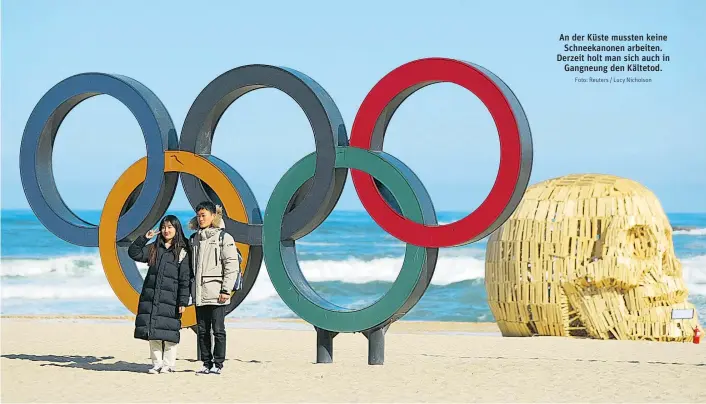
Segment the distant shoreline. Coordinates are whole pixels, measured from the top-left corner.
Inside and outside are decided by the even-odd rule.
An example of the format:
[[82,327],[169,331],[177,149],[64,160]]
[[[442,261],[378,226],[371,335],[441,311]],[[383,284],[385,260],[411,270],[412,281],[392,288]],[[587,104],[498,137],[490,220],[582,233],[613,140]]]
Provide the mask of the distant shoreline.
[[[433,320],[429,321],[407,320],[399,320],[391,325],[391,330],[407,332],[443,332],[466,333],[500,333],[495,322],[458,322]],[[249,318],[245,319],[226,317],[226,323],[235,328],[266,329],[288,329],[292,330],[301,329],[309,330],[312,326],[303,320],[296,318],[289,319],[283,318]],[[39,321],[54,321],[95,322],[123,322],[130,323],[134,322],[134,316],[124,315],[49,315],[0,315],[0,320]]]

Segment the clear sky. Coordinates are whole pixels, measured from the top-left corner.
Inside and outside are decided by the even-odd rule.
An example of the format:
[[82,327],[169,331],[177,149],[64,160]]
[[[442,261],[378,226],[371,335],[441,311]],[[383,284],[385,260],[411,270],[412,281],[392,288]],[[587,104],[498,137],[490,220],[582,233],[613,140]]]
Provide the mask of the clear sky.
[[[2,208],[28,208],[20,182],[18,156],[24,124],[36,103],[49,88],[70,75],[92,71],[125,74],[145,84],[161,98],[179,130],[188,109],[200,90],[220,74],[239,65],[259,63],[285,66],[300,70],[318,81],[335,100],[350,131],[358,106],[376,82],[395,67],[415,59],[435,56],[462,59],[484,66],[504,80],[520,100],[529,119],[534,143],[534,164],[531,183],[570,173],[599,172],[629,177],[643,183],[657,194],[668,212],[706,212],[706,83],[705,76],[706,1],[683,1],[442,1],[237,1],[40,1],[6,0],[2,2]],[[469,212],[483,202],[496,176],[499,159],[497,131],[487,110],[473,94],[452,84],[438,84],[419,91],[400,107],[389,128],[384,149],[409,165],[424,182],[437,209]],[[75,209],[100,209],[113,183],[128,166],[146,153],[141,133],[129,110],[108,96],[97,96],[81,104],[65,119],[55,145],[53,173],[66,204]],[[275,183],[292,164],[315,148],[307,118],[292,100],[275,89],[253,91],[229,108],[217,129],[212,153],[232,164],[250,183],[263,210]],[[578,84],[556,59],[561,33],[664,34],[670,39],[662,45],[671,59],[649,84]],[[337,209],[362,209],[349,180]],[[181,186],[171,208],[189,208]]]

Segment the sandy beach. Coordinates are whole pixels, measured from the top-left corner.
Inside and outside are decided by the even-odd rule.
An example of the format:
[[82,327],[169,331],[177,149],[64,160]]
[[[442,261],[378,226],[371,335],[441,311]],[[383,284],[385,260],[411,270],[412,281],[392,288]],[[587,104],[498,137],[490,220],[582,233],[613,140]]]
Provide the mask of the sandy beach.
[[227,321],[228,352],[224,375],[196,376],[196,338],[192,330],[182,330],[182,341],[179,347],[178,374],[149,375],[145,373],[149,366],[147,343],[132,338],[132,319],[127,317],[4,317],[2,321],[1,402],[704,402],[706,398],[706,344],[605,341],[543,337],[531,338],[502,338],[493,323],[454,323],[398,322],[387,333],[385,365],[367,366],[367,342],[361,334],[338,335],[334,341],[334,364],[315,364],[315,332],[302,321]]

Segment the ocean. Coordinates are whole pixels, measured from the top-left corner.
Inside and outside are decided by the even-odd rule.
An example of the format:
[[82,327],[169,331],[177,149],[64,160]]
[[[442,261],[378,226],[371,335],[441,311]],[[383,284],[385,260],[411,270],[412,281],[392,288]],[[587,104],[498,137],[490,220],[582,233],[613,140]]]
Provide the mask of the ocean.
[[[0,251],[1,259],[1,311],[3,315],[129,315],[112,291],[103,273],[97,248],[80,247],[67,243],[45,229],[31,210],[2,210]],[[385,293],[400,270],[405,244],[387,234],[364,212],[334,211],[322,225],[296,244],[301,267],[308,280],[319,294],[336,304],[348,307],[358,307],[371,303]],[[431,285],[420,301],[402,320],[422,321],[492,322],[494,318],[487,304],[484,283],[484,259],[486,243],[485,239],[465,246],[440,249],[439,258]],[[689,300],[696,305],[701,319],[706,318],[706,214],[668,214],[675,231],[673,236],[676,253],[681,262],[690,293]],[[292,318],[296,317],[281,300],[273,288],[264,264],[253,289],[242,304],[231,316],[238,318]],[[449,223],[463,217],[465,212],[438,212],[439,223]],[[78,211],[79,216],[92,223],[98,223],[100,211]],[[193,216],[192,211],[174,212],[184,224]],[[139,263],[138,267],[144,273],[147,267]]]

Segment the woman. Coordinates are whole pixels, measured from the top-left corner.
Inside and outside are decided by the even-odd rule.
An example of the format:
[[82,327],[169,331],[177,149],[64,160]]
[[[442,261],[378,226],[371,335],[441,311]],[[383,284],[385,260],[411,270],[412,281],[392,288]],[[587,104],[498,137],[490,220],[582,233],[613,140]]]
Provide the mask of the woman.
[[[147,234],[136,239],[128,249],[129,256],[135,261],[148,263],[149,268],[144,280],[142,291],[139,299],[138,312],[136,317],[134,337],[149,341],[153,367],[148,372],[152,374],[174,372],[176,364],[176,348],[180,340],[181,316],[189,302],[190,292],[190,276],[191,272],[187,241],[178,218],[172,215],[166,215],[160,223],[160,231],[150,230]],[[147,241],[160,234],[155,242],[147,245]]]

